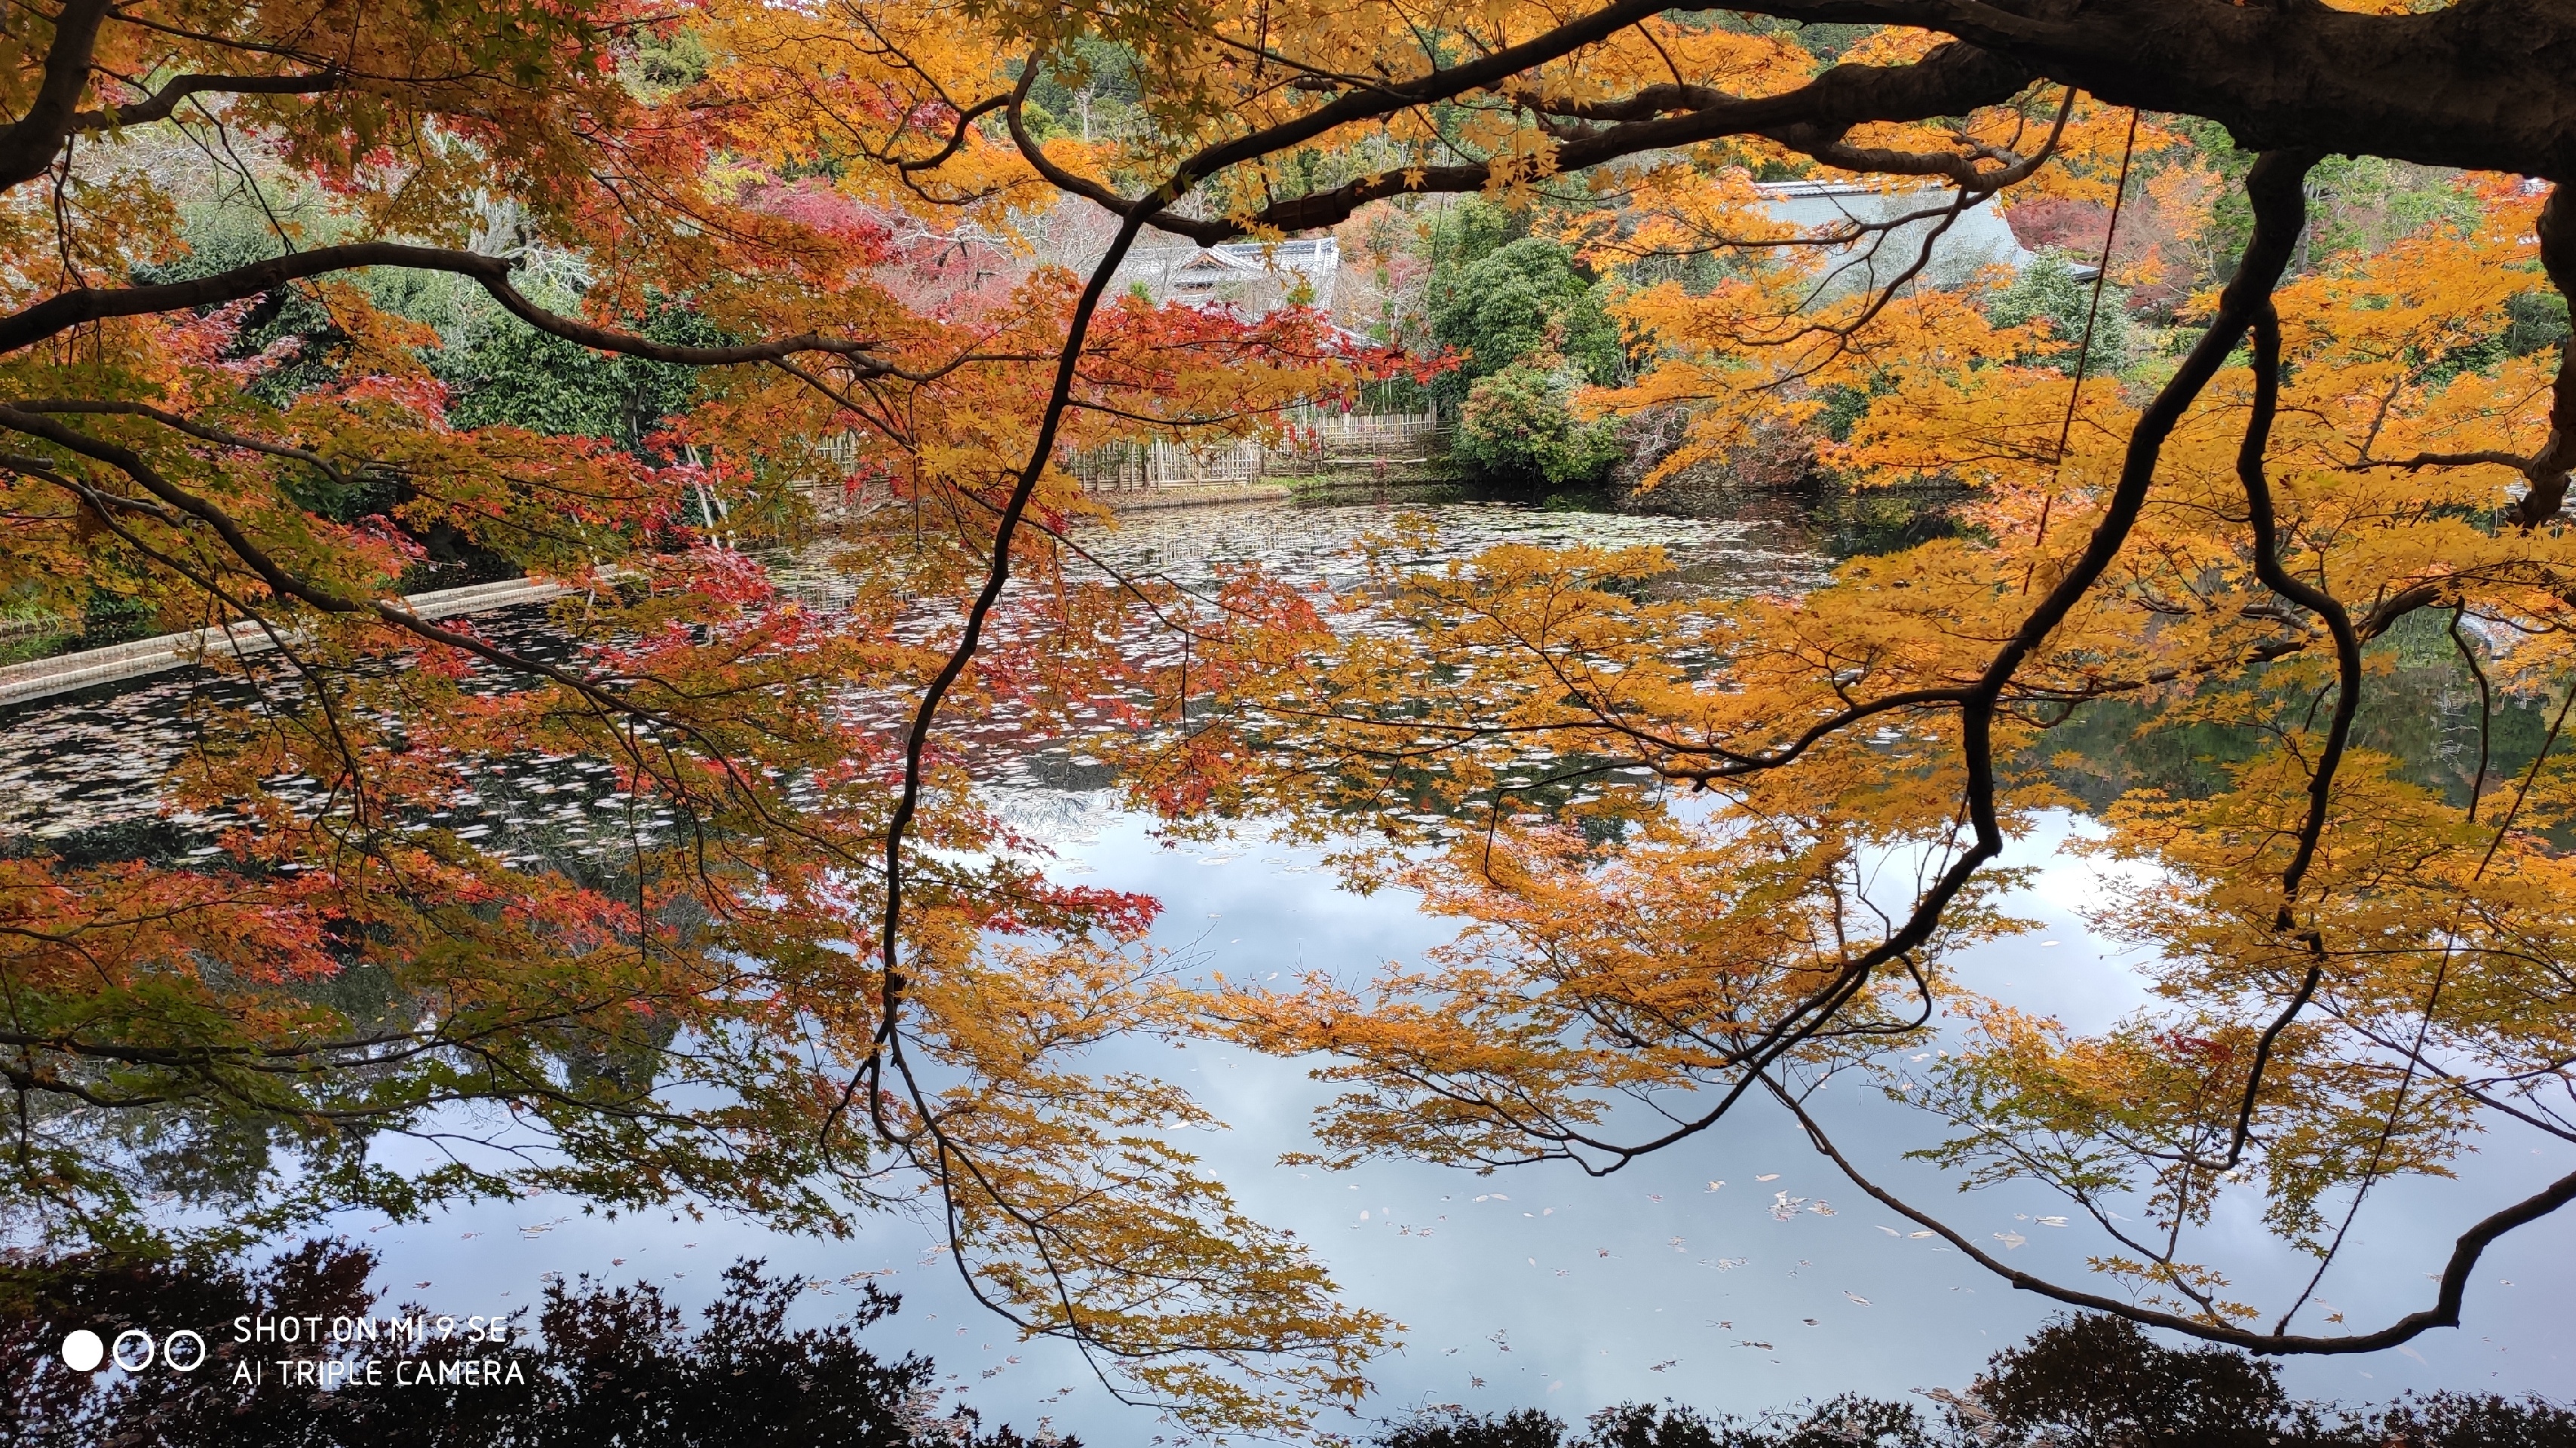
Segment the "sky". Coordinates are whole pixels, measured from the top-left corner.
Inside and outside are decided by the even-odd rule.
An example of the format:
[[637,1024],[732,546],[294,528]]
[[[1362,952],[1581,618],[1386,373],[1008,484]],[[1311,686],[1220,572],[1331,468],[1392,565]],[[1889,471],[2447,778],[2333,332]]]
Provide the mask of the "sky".
[[[1708,1411],[1745,1413],[1848,1391],[1899,1398],[1918,1388],[1965,1386],[1988,1357],[2049,1319],[2057,1306],[2003,1282],[1859,1194],[1776,1107],[1755,1099],[1702,1136],[1597,1179],[1560,1162],[1480,1175],[1406,1161],[1338,1171],[1279,1165],[1330,1090],[1306,1078],[1307,1065],[1204,1044],[1178,1052],[1156,1043],[1101,1056],[1100,1066],[1141,1065],[1185,1084],[1229,1127],[1190,1142],[1252,1214],[1309,1242],[1351,1297],[1404,1323],[1403,1346],[1372,1365],[1375,1393],[1346,1432],[1430,1403],[1493,1411],[1536,1405],[1572,1422],[1612,1402],[1673,1399]],[[1141,1443],[1169,1430],[1149,1411],[1117,1405],[1069,1345],[1017,1341],[1009,1325],[969,1301],[931,1233],[909,1219],[872,1220],[850,1241],[813,1241],[730,1222],[586,1217],[569,1202],[544,1199],[466,1207],[416,1226],[352,1217],[341,1228],[385,1255],[379,1278],[400,1299],[463,1316],[533,1303],[545,1272],[656,1282],[675,1304],[701,1306],[737,1255],[823,1281],[802,1301],[814,1322],[846,1309],[860,1272],[905,1300],[867,1339],[883,1356],[916,1349],[937,1359],[943,1387],[993,1421],[1074,1434],[1095,1445]],[[1166,902],[1155,940],[1236,979],[1323,967],[1352,982],[1449,934],[1398,889],[1351,895],[1310,854],[1251,841],[1164,849],[1139,820],[1101,810],[1058,821],[1062,871],[1086,884],[1149,891]],[[2576,1293],[2576,1221],[2555,1219],[2506,1237],[2476,1271],[2462,1326],[2383,1353],[2290,1361],[2284,1380],[2297,1395],[2356,1402],[2427,1388],[2562,1392],[2576,1377],[2576,1338],[2560,1305]],[[2496,1131],[2457,1179],[2385,1186],[2317,1297],[2359,1329],[2425,1305],[2452,1235],[2500,1203],[2576,1166],[2576,1148]],[[2038,928],[1962,955],[1960,980],[2096,1030],[2147,1000],[2141,981],[2080,919],[2106,885],[2094,866],[2059,850],[2070,824],[2053,818],[2005,860],[2041,868],[2005,905]],[[1814,1107],[1863,1169],[2015,1264],[2097,1290],[2084,1258],[2104,1244],[2049,1193],[2014,1186],[1964,1194],[1902,1151],[1934,1140],[1925,1122],[1850,1079],[1817,1096]],[[2208,1249],[2253,1301],[2275,1301],[2303,1264],[2268,1240],[2250,1199],[2222,1202]]]

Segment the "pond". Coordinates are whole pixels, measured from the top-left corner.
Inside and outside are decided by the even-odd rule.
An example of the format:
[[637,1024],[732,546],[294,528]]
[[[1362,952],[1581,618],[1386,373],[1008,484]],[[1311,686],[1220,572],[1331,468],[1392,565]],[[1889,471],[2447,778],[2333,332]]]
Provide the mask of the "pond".
[[[1403,1348],[1374,1364],[1368,1417],[1444,1402],[1487,1411],[1534,1405],[1571,1419],[1616,1401],[1666,1399],[1739,1413],[1850,1390],[1897,1398],[1916,1388],[1964,1385],[1989,1354],[2019,1339],[2054,1312],[1878,1209],[1836,1174],[1779,1112],[1752,1101],[1719,1128],[1602,1179],[1556,1164],[1481,1176],[1397,1162],[1337,1173],[1279,1164],[1328,1093],[1294,1063],[1224,1047],[1129,1046],[1100,1066],[1150,1070],[1187,1086],[1227,1125],[1194,1145],[1252,1213],[1313,1245],[1351,1297],[1403,1322]],[[738,1255],[817,1279],[804,1308],[829,1319],[869,1280],[904,1296],[904,1310],[870,1339],[936,1357],[944,1388],[994,1421],[1076,1434],[1095,1446],[1144,1442],[1160,1431],[1151,1413],[1117,1405],[1069,1347],[1016,1340],[1006,1324],[971,1304],[924,1223],[882,1217],[845,1242],[790,1237],[728,1221],[586,1216],[573,1200],[543,1198],[466,1207],[411,1225],[352,1215],[334,1225],[380,1254],[389,1299],[462,1316],[531,1304],[546,1274],[654,1282],[685,1307],[706,1302]],[[1257,979],[1321,968],[1352,982],[1440,943],[1451,930],[1398,888],[1351,894],[1314,854],[1249,833],[1220,843],[1171,846],[1081,774],[1021,762],[998,781],[1010,816],[1057,851],[1056,869],[1090,884],[1151,893],[1166,906],[1154,938],[1197,968]],[[2576,1341],[2563,1308],[2576,1294],[2576,1240],[2563,1220],[2511,1235],[2480,1263],[2462,1327],[2383,1354],[2293,1363],[2285,1376],[2294,1393],[2353,1402],[2434,1387],[2563,1393],[2576,1378]],[[0,833],[67,831],[152,813],[152,780],[187,742],[178,707],[193,691],[241,688],[207,678],[176,677],[0,713]],[[2474,1216],[2576,1166],[2576,1149],[2499,1129],[2454,1180],[2388,1186],[2320,1294],[2353,1325],[2376,1325],[2425,1304],[2450,1238]],[[1970,951],[1957,963],[1964,982],[2094,1029],[2145,1002],[2141,979],[2080,921],[2098,867],[2059,850],[2087,821],[2055,814],[2004,862],[2037,867],[2005,906],[2041,928]],[[1694,587],[1793,592],[1821,580],[1832,561],[1797,516],[1702,519],[1446,503],[1429,509],[1448,551],[1463,555],[1498,541],[1660,544]],[[1142,513],[1091,544],[1119,568],[1160,569],[1181,580],[1254,553],[1282,574],[1348,580],[1350,542],[1394,520],[1387,506]],[[1893,1164],[1927,1129],[1872,1093],[1836,1083],[1819,1101],[1849,1151],[2018,1265],[2080,1283],[2093,1241],[2050,1220],[2062,1201],[2009,1188],[1954,1198],[1925,1167]],[[2251,1201],[2228,1201],[2218,1217],[2238,1286],[2259,1302],[2300,1272],[2303,1260],[2268,1246]],[[2438,763],[2444,726],[2422,712],[2379,727]],[[580,798],[579,764],[529,765],[528,796]],[[2096,734],[2105,777],[2159,768],[2107,729]]]

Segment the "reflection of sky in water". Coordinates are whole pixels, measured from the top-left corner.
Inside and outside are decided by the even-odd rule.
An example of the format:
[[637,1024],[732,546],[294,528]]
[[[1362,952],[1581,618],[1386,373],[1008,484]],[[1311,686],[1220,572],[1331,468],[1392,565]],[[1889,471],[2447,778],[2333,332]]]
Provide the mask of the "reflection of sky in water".
[[[1702,1136],[1601,1180],[1557,1164],[1480,1176],[1408,1163],[1376,1163],[1345,1173],[1277,1166],[1326,1092],[1292,1064],[1228,1048],[1135,1046],[1100,1059],[1172,1075],[1232,1127],[1195,1145],[1253,1213],[1313,1245],[1349,1295],[1406,1323],[1405,1349],[1375,1365],[1372,1416],[1431,1401],[1496,1410],[1533,1403],[1570,1417],[1619,1400],[1664,1398],[1737,1412],[1851,1389],[1898,1397],[1917,1386],[1962,1386],[1991,1352],[2015,1341],[2055,1310],[1932,1243],[1858,1193],[1760,1100]],[[985,1414],[1028,1428],[1043,1418],[1104,1448],[1149,1437],[1151,1416],[1115,1407],[1066,1346],[1015,1343],[1001,1321],[972,1306],[924,1229],[881,1219],[848,1243],[820,1243],[710,1222],[569,1220],[532,1240],[515,1229],[565,1215],[565,1206],[540,1201],[473,1210],[364,1237],[389,1255],[384,1279],[439,1310],[479,1311],[533,1299],[542,1271],[652,1277],[685,1303],[703,1302],[720,1267],[740,1253],[825,1279],[871,1270],[907,1300],[882,1342],[925,1350]],[[1308,855],[1252,841],[1168,851],[1133,817],[1080,811],[1063,795],[1042,808],[1066,834],[1061,864],[1089,884],[1153,892],[1168,908],[1156,939],[1238,979],[1321,967],[1352,981],[1447,937],[1402,891],[1349,895]],[[2464,1330],[2432,1333],[2405,1350],[2291,1365],[2293,1390],[2321,1397],[2383,1398],[2409,1386],[2564,1392],[2576,1355],[2560,1305],[2576,1288],[2564,1221],[2506,1238],[2476,1272]],[[2374,1327],[2430,1300],[2429,1273],[2465,1222],[2576,1164],[2576,1151],[2498,1134],[2464,1181],[2385,1186],[2319,1295],[2358,1327]],[[2144,1000],[2137,978],[2106,959],[2075,913],[2099,891],[2089,865],[2059,859],[2008,905],[2042,928],[1963,957],[1963,980],[2096,1029]],[[1922,1124],[1854,1082],[1833,1084],[1817,1103],[1858,1163],[1981,1242],[2000,1232],[2025,1239],[2007,1258],[2087,1287],[2083,1258],[2100,1239],[2037,1221],[2069,1209],[2048,1194],[2001,1189],[1962,1197],[1898,1153],[1929,1141]],[[2254,1211],[2238,1202],[2215,1222],[2210,1247],[2255,1301],[2280,1300],[2300,1263],[2269,1244]],[[2056,822],[2013,857],[2038,861],[2059,836]],[[1774,1217],[1781,1193],[1832,1206]],[[846,1286],[811,1301],[829,1316]]]
[[[1570,1418],[1616,1400],[1664,1397],[1736,1412],[1853,1389],[1893,1397],[1917,1386],[1956,1385],[2055,1309],[1925,1240],[1842,1181],[1777,1110],[1749,1098],[1739,1117],[1603,1180],[1558,1164],[1485,1176],[1390,1162],[1339,1174],[1276,1166],[1325,1094],[1298,1066],[1226,1048],[1135,1045],[1102,1055],[1097,1065],[1152,1068],[1188,1084],[1230,1128],[1197,1145],[1252,1213],[1314,1245],[1350,1295],[1407,1323],[1405,1350],[1376,1364],[1373,1415],[1432,1401],[1498,1409],[1535,1403]],[[682,1305],[702,1304],[737,1254],[829,1281],[877,1271],[907,1302],[878,1345],[930,1352],[971,1403],[1026,1430],[1047,1419],[1103,1448],[1148,1438],[1151,1416],[1114,1407],[1068,1346],[1014,1343],[1005,1323],[972,1305],[922,1227],[878,1218],[851,1242],[814,1242],[722,1222],[586,1218],[561,1198],[467,1208],[415,1227],[351,1218],[346,1230],[384,1253],[392,1299],[464,1315],[532,1303],[544,1272],[656,1280]],[[1402,891],[1349,895],[1307,855],[1249,841],[1169,851],[1095,796],[1015,791],[1013,821],[1062,847],[1061,870],[1091,884],[1154,893],[1167,907],[1157,941],[1238,979],[1323,967],[1352,982],[1447,937]],[[2565,1391],[2576,1351],[2560,1305],[2576,1288],[2563,1219],[2506,1238],[2477,1269],[2462,1328],[2387,1353],[2293,1364],[2293,1389],[2320,1397],[2384,1398],[2407,1386]],[[83,822],[148,807],[151,780],[186,740],[172,713],[205,679],[183,674],[105,698],[55,701],[0,714],[0,828]],[[2403,1182],[2382,1188],[2319,1296],[2364,1330],[2425,1304],[2432,1270],[2466,1222],[2576,1165],[2576,1150],[2499,1131],[2458,1182]],[[2034,933],[1964,954],[1962,981],[2090,1031],[2144,1002],[2140,982],[2085,932],[2078,913],[2102,892],[2091,865],[2054,856],[2061,817],[2006,859],[2048,866],[2005,908],[2042,923]],[[1830,1086],[1817,1104],[1856,1162],[1979,1241],[2022,1238],[2007,1258],[2080,1286],[2096,1237],[2036,1220],[2069,1209],[2045,1193],[1999,1190],[1962,1198],[1900,1152],[1931,1140],[1922,1123],[1854,1081]],[[1822,562],[1764,525],[1452,506],[1438,509],[1452,554],[1502,541],[1664,544],[1674,550],[1684,586],[1794,590],[1817,581]],[[1348,540],[1395,521],[1395,508],[1141,514],[1097,547],[1120,564],[1202,581],[1211,563],[1257,553],[1286,576],[1349,579]],[[2269,1244],[2253,1204],[2226,1204],[2208,1240],[2244,1298],[2285,1301],[2301,1262]],[[601,808],[593,790],[532,770],[530,810],[571,817]],[[838,1282],[809,1300],[826,1317],[855,1289]],[[1772,1209],[1798,1198],[1831,1204],[1833,1215]]]

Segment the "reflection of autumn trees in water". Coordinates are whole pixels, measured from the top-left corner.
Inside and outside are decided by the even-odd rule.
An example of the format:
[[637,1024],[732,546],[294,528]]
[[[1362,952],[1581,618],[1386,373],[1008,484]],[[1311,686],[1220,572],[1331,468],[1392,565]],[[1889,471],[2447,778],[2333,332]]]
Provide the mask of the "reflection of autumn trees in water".
[[[554,1280],[496,1343],[391,1330],[335,1341],[336,1324],[415,1317],[368,1286],[374,1254],[343,1243],[312,1241],[255,1266],[230,1261],[144,1264],[88,1256],[0,1261],[0,1348],[33,1369],[0,1406],[0,1426],[23,1448],[261,1440],[317,1448],[426,1448],[468,1440],[501,1448],[705,1448],[828,1443],[837,1448],[1076,1448],[1078,1440],[985,1426],[971,1409],[940,1410],[935,1363],[917,1353],[884,1360],[863,1343],[894,1321],[901,1302],[863,1281],[824,1326],[789,1326],[797,1302],[836,1307],[832,1284],[768,1275],[752,1260],[726,1269],[722,1293],[692,1321],[650,1284]],[[2272,1364],[2226,1348],[2167,1348],[2116,1318],[2062,1318],[1997,1354],[1965,1388],[1929,1387],[1913,1402],[1849,1394],[1749,1417],[1709,1416],[1671,1402],[1604,1407],[1577,1430],[1536,1408],[1491,1415],[1438,1407],[1378,1424],[1380,1448],[1787,1448],[1859,1442],[1917,1448],[2127,1448],[2161,1442],[2269,1448],[2406,1443],[2428,1448],[2551,1448],[2576,1434],[2576,1412],[2543,1401],[2451,1392],[2363,1407],[2294,1401]],[[66,1370],[54,1348],[68,1331],[90,1329],[107,1338],[136,1323],[161,1336],[192,1329],[210,1345],[203,1364],[190,1373],[82,1374]],[[321,1344],[239,1343],[234,1321],[309,1317],[325,1325]],[[331,1392],[278,1381],[279,1359],[337,1364]]]
[[[2463,806],[2477,778],[2483,737],[2488,781],[2527,771],[2539,754],[2551,720],[2547,701],[2526,695],[2497,696],[2482,722],[2476,677],[2462,661],[2439,616],[2416,615],[2398,626],[2370,652],[2380,668],[2354,722],[2355,743],[2395,761],[2397,776]],[[2227,767],[2254,758],[2264,743],[2253,726],[2195,722],[2187,708],[2108,700],[2089,704],[2034,745],[2050,759],[2052,778],[2095,811],[2132,789],[2155,789],[2180,797],[2203,798],[2225,788]],[[2264,674],[2256,670],[2246,687],[2264,693]],[[2287,697],[2294,682],[2271,692],[2276,700]]]

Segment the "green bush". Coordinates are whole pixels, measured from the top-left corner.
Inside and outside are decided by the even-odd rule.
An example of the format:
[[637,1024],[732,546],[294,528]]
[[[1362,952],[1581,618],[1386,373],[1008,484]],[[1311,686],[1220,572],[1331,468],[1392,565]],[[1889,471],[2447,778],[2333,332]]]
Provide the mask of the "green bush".
[[1557,355],[1592,383],[1607,385],[1620,381],[1624,360],[1617,326],[1604,309],[1603,285],[1583,277],[1566,247],[1542,238],[1522,237],[1462,265],[1444,264],[1432,282],[1429,314],[1435,339],[1468,354],[1466,364],[1447,385],[1458,390],[1547,352]]
[[2105,284],[2093,322],[2089,349],[2082,346],[2095,284],[2077,278],[2063,257],[2042,255],[1987,305],[1988,319],[1998,327],[2018,326],[2036,320],[2045,322],[2050,339],[2065,345],[2054,351],[2028,354],[2020,360],[2074,374],[2080,354],[2089,356],[2083,371],[2090,377],[2115,376],[2127,367],[2129,356],[2129,326],[2124,293]]
[[[449,419],[460,428],[507,424],[546,434],[598,438],[641,452],[646,434],[692,401],[700,381],[693,369],[598,352],[529,326],[480,298],[464,298],[431,369],[454,389]],[[714,327],[682,307],[659,302],[639,318],[621,318],[621,324],[657,341],[705,346],[724,340]],[[514,280],[539,305],[570,316],[580,313],[582,283],[567,260],[524,268]]]
[[1618,458],[1617,424],[1607,419],[1584,423],[1573,414],[1572,396],[1582,377],[1555,360],[1544,356],[1512,365],[1473,383],[1462,408],[1452,457],[1473,472],[1513,485],[1557,487],[1585,485],[1599,481]]

